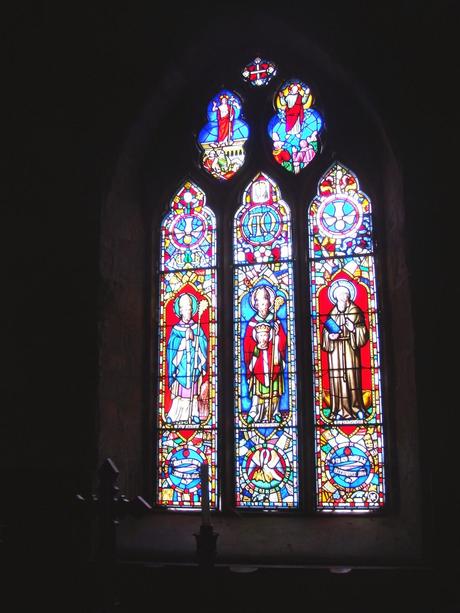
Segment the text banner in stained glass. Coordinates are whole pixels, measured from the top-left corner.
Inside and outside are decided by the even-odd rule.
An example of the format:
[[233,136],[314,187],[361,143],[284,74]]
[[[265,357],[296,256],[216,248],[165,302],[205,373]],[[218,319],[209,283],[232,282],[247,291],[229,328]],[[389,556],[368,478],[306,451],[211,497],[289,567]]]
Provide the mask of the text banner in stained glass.
[[201,464],[206,462],[210,468],[209,473],[209,499],[211,508],[216,508],[218,502],[216,489],[217,481],[216,468],[217,464],[216,441],[216,431],[209,429],[182,429],[180,430],[164,430],[160,432],[158,451],[159,467],[159,503],[170,507],[183,508],[200,508],[202,494],[201,489],[200,472]]
[[364,427],[343,425],[339,427],[318,427],[316,433],[317,495],[319,508],[324,511],[364,511],[375,510],[383,506],[385,499],[383,438],[381,426],[368,426]]

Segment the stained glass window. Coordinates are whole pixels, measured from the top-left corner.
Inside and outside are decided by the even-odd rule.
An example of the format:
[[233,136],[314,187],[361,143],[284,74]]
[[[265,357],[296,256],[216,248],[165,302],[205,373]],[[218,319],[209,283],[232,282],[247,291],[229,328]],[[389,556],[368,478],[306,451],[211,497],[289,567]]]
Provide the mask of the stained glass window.
[[276,66],[271,62],[258,57],[246,65],[242,72],[243,79],[254,86],[262,86],[267,85],[272,78],[276,75]]
[[224,181],[232,178],[244,163],[245,157],[244,147],[249,135],[249,127],[242,117],[242,101],[236,94],[228,90],[222,90],[212,98],[207,108],[207,115],[208,121],[199,133],[198,142],[202,151],[201,162],[204,169],[214,177]]
[[277,163],[290,172],[297,174],[311,162],[319,150],[319,134],[323,125],[323,120],[319,112],[312,108],[313,97],[309,87],[300,80],[291,80],[283,83],[277,92],[274,101],[274,107],[277,113],[270,121],[268,125],[268,133],[273,142],[273,155]]
[[237,460],[236,507],[275,509],[294,507],[298,505],[297,412],[295,353],[294,306],[291,220],[289,206],[282,200],[279,188],[268,176],[260,172],[244,191],[243,204],[234,217],[234,328],[235,352],[235,441]]
[[[295,296],[297,279],[294,273],[291,214],[277,184],[266,174],[259,171],[243,192],[242,203],[233,217],[233,349],[234,429],[235,475],[225,475],[234,480],[236,508],[250,510],[287,510],[299,507],[299,454],[297,376],[313,378],[314,435],[310,443],[302,433],[304,450],[315,447],[315,474],[306,475],[305,488],[315,487],[317,511],[351,512],[377,510],[385,504],[384,459],[379,336],[371,204],[351,170],[335,162],[319,181],[317,194],[308,210],[308,282],[311,312],[312,372],[296,365]],[[159,337],[159,399],[157,421],[158,503],[173,508],[196,509],[202,504],[200,469],[205,462],[209,467],[210,507],[218,509],[217,434],[217,320],[218,286],[216,262],[216,220],[200,187],[188,180],[176,194],[161,225]],[[314,108],[311,90],[302,80],[284,81],[273,97],[276,114],[267,125],[276,162],[297,176],[319,152],[323,118]],[[207,121],[198,136],[203,170],[222,182],[232,178],[244,163],[249,128],[242,116],[243,101],[230,89],[222,89],[208,102]],[[254,86],[266,85],[277,72],[272,63],[257,57],[241,73]],[[299,405],[306,416],[312,413],[312,402],[300,396]],[[232,240],[226,229],[222,228],[223,242]],[[224,195],[221,207],[235,204]],[[222,284],[227,280],[224,257]]]
[[364,511],[382,507],[385,499],[382,409],[381,402],[380,353],[372,223],[370,200],[360,189],[357,177],[341,164],[335,162],[319,181],[317,195],[311,204],[308,216],[311,309],[312,320],[316,466],[317,508],[323,511]]
[[204,193],[193,182],[186,182],[172,200],[170,212],[166,215],[161,226],[159,338],[159,399],[157,420],[158,436],[158,504],[179,508],[199,508],[201,501],[200,467],[204,462],[209,465],[209,495],[211,509],[217,506],[217,330],[216,307],[217,302],[216,255],[216,227],[214,214],[206,204]]

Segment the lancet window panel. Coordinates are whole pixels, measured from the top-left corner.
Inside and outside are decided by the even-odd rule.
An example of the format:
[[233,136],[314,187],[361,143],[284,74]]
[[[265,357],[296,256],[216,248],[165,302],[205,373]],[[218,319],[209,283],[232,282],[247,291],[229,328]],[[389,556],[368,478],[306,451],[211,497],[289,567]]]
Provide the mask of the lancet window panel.
[[200,508],[202,497],[200,475],[200,466],[206,462],[209,467],[209,497],[211,509],[218,506],[217,479],[217,371],[217,284],[216,261],[216,223],[214,214],[206,204],[205,194],[192,182],[186,182],[172,200],[170,210],[162,222],[161,229],[159,329],[157,439],[158,488],[157,499],[159,504],[175,508]]
[[360,190],[357,177],[341,163],[334,163],[319,182],[317,195],[309,209],[308,215],[311,315],[315,428],[315,444],[317,509],[324,511],[363,511],[381,508],[385,503],[384,458],[384,443],[382,409],[380,350],[371,209],[370,199]]
[[289,206],[282,200],[279,188],[266,174],[259,173],[245,190],[242,205],[235,215],[234,226],[234,359],[236,479],[235,502],[237,507],[252,509],[280,509],[297,507],[299,499],[298,472],[298,447],[295,347],[294,300],[294,283],[292,259],[292,232]]

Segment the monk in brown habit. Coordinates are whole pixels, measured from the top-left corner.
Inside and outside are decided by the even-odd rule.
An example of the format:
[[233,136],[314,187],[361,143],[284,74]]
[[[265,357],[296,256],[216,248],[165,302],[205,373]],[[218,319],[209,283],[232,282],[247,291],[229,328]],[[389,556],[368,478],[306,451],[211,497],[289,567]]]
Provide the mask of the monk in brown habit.
[[363,393],[361,379],[361,366],[360,349],[365,345],[369,338],[363,312],[351,299],[350,290],[345,284],[341,285],[339,280],[332,294],[335,304],[323,329],[322,342],[322,349],[328,353],[328,360],[332,416],[342,419],[364,419]]

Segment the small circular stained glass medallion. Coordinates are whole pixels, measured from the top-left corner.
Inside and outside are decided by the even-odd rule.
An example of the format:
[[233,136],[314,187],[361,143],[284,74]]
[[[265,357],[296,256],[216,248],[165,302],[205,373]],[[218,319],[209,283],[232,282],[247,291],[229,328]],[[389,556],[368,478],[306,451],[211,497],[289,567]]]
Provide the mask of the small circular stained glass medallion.
[[268,84],[271,79],[276,75],[277,70],[275,65],[270,61],[256,57],[253,61],[249,62],[244,68],[242,72],[243,79],[251,84],[251,85],[260,87]]
[[352,235],[360,228],[362,221],[362,209],[360,205],[351,198],[341,195],[333,195],[322,202],[318,210],[317,217],[317,221],[318,225],[324,234],[331,238],[340,238]]

